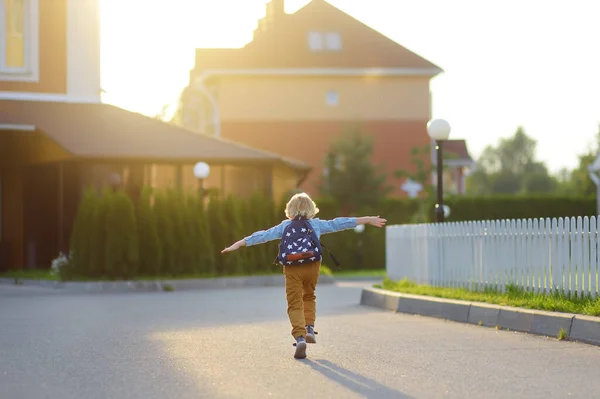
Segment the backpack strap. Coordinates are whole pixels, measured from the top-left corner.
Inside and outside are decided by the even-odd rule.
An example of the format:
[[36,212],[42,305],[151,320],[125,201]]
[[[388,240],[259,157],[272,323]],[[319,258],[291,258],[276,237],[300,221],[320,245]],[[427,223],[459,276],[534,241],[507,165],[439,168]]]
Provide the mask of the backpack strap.
[[330,257],[333,261],[336,266],[337,267],[339,268],[340,267],[340,263],[339,262],[335,257],[331,251],[329,250],[327,246],[326,246],[321,242],[322,249],[323,248],[325,248]]

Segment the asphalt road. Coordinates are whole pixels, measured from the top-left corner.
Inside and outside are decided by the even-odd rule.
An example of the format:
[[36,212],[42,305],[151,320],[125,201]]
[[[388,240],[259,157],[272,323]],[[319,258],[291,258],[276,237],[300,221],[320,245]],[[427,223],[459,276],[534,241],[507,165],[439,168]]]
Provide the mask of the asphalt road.
[[309,345],[308,359],[294,360],[283,288],[258,288],[157,293],[97,294],[69,294],[50,289],[0,286],[0,399],[188,398],[462,398],[594,398],[600,395],[598,368],[600,364],[600,348],[576,343],[443,321],[416,316],[402,315],[359,306],[360,287],[365,281],[318,287],[317,345]]

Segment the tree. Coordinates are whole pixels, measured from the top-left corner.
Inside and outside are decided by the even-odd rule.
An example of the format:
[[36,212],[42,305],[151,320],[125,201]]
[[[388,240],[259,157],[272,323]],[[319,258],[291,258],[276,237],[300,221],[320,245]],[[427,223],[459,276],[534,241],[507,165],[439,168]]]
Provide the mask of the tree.
[[426,193],[432,194],[434,190],[432,185],[429,183],[433,169],[433,164],[426,165],[425,159],[431,155],[431,147],[427,145],[420,148],[415,146],[411,151],[411,164],[414,165],[413,172],[403,169],[395,171],[394,176],[401,179],[409,179],[422,185]]
[[171,217],[170,206],[169,200],[167,195],[164,191],[155,192],[155,200],[154,209],[156,220],[157,230],[161,244],[162,254],[159,270],[161,274],[172,274],[175,269],[175,260],[177,245],[174,238],[174,223]]
[[325,160],[325,167],[326,175],[323,179],[320,187],[322,195],[331,197],[337,201],[343,214],[350,214],[366,207],[375,207],[392,189],[386,185],[386,175],[378,170],[372,163],[373,142],[371,138],[362,134],[357,128],[345,130],[339,139],[333,143]]
[[557,185],[556,179],[550,175],[545,165],[535,160],[536,141],[527,136],[523,128],[519,127],[512,137],[500,139],[496,147],[492,146],[486,147],[477,162],[477,169],[467,180],[467,191],[474,195],[499,194],[538,194],[555,192]]
[[84,195],[78,208],[70,239],[70,253],[71,257],[67,270],[61,270],[61,276],[68,279],[74,275],[81,276],[85,276],[89,273],[89,268],[92,262],[93,234],[95,218],[95,212],[97,205],[97,199],[96,192],[92,189],[86,189]]
[[158,233],[156,216],[151,203],[152,189],[149,187],[144,187],[141,193],[136,210],[136,216],[139,239],[139,258],[140,262],[139,266],[140,274],[155,276],[159,274],[163,256],[161,242]]
[[112,192],[108,189],[104,189],[101,196],[97,201],[94,212],[94,221],[92,225],[91,240],[91,252],[90,263],[87,275],[89,277],[102,277],[105,273],[105,259],[107,235],[106,222],[107,215],[110,204]]
[[109,277],[115,278],[120,277],[127,278],[131,278],[137,275],[139,262],[139,241],[134,208],[132,201],[123,191],[119,190],[111,195],[108,208],[106,215],[106,236],[105,259],[105,271]]
[[189,199],[188,212],[188,218],[192,225],[192,236],[196,238],[193,244],[195,249],[194,256],[196,264],[196,270],[205,274],[214,275],[215,271],[215,255],[213,251],[214,246],[210,231],[210,226],[208,222],[208,218],[203,199],[198,196],[194,196]]
[[599,123],[595,139],[595,143],[589,147],[589,152],[578,155],[579,161],[579,166],[569,173],[568,179],[563,177],[561,187],[561,191],[573,195],[577,195],[592,196],[596,194],[596,186],[590,178],[588,168],[594,161],[600,152],[600,125]]
[[425,161],[431,154],[431,147],[427,145],[420,148],[415,146],[411,151],[411,164],[414,165],[413,172],[406,170],[399,170],[395,171],[395,177],[402,179],[409,179],[420,184],[423,188],[423,192],[425,193],[426,200],[420,203],[418,211],[411,217],[411,222],[416,223],[422,223],[427,222],[428,218],[427,217],[428,210],[434,209],[435,195],[435,188],[429,181],[433,168],[432,164],[427,165]]

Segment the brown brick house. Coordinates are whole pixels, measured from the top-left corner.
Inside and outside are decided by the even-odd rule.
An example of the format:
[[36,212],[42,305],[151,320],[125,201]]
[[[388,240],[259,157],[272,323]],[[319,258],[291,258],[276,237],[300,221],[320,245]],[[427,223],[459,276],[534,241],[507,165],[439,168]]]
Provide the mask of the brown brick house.
[[[37,0],[15,1],[0,1],[0,40],[7,46],[0,46],[0,168],[0,269],[24,267],[48,267],[58,251],[67,249],[72,223],[84,188],[90,186],[102,187],[108,185],[116,174],[125,188],[134,188],[145,184],[157,187],[176,186],[194,189],[199,185],[192,173],[193,164],[202,160],[212,167],[205,186],[226,193],[241,195],[261,191],[278,199],[287,191],[298,186],[311,168],[305,163],[224,139],[200,134],[101,102],[100,95],[100,50],[99,1]],[[24,24],[15,24],[20,19]]]
[[[394,170],[411,168],[410,153],[413,147],[422,147],[430,143],[425,126],[431,117],[430,80],[442,72],[440,68],[355,19],[323,0],[314,0],[293,14],[284,13],[284,0],[271,0],[267,5],[266,16],[260,21],[251,42],[239,49],[196,49],[196,66],[190,73],[190,83],[182,95],[183,122],[188,127],[305,161],[314,168],[302,187],[314,194],[322,175],[324,159],[330,145],[348,125],[357,125],[374,139],[373,162],[383,164],[397,195],[402,196],[401,182],[393,177]],[[297,138],[301,134],[318,152],[298,152]]]

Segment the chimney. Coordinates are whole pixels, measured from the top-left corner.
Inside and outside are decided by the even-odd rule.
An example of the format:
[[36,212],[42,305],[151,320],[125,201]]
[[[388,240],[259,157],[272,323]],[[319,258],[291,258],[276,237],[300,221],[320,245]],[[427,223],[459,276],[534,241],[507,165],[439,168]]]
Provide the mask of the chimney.
[[266,5],[266,16],[267,24],[269,28],[275,25],[279,25],[284,17],[285,15],[285,0],[270,0]]
[[258,25],[254,32],[254,40],[256,40],[262,36],[268,31],[281,25],[282,24],[282,20],[285,16],[285,0],[269,0],[266,4],[266,12],[264,17],[258,21]]
[[285,0],[272,0],[268,3],[271,3],[271,8],[273,11],[273,18],[282,18],[282,15],[285,15]]

